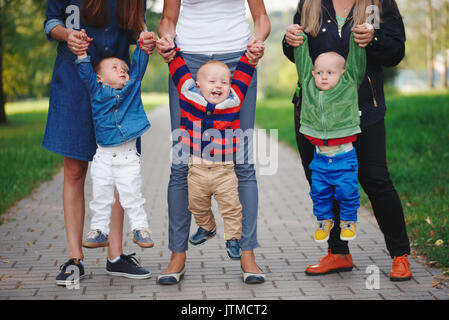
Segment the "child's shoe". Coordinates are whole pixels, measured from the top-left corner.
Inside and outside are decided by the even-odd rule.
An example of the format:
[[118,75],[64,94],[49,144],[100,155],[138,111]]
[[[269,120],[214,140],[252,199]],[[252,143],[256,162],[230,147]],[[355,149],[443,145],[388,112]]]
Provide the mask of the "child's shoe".
[[226,250],[228,255],[230,259],[235,260],[240,260],[241,258],[242,253],[240,245],[240,241],[237,239],[226,240]]
[[322,220],[318,221],[318,227],[316,231],[315,230],[314,238],[317,243],[321,243],[326,242],[329,238],[330,230],[333,228],[334,224],[332,219],[328,219],[330,220]]
[[92,248],[105,247],[109,245],[108,239],[108,235],[97,229],[98,230],[93,230],[89,231],[86,237],[86,239],[82,244],[83,247],[88,248]]
[[200,227],[199,227],[196,233],[189,238],[189,242],[193,245],[198,245],[203,243],[216,235],[216,230],[215,226],[212,230],[208,231]]
[[143,248],[150,248],[154,246],[154,243],[151,237],[151,233],[149,229],[147,228],[138,228],[133,230],[133,242]]
[[349,241],[355,239],[356,237],[356,222],[354,221],[345,221],[341,220],[340,225],[341,231],[340,235],[340,239],[343,240]]

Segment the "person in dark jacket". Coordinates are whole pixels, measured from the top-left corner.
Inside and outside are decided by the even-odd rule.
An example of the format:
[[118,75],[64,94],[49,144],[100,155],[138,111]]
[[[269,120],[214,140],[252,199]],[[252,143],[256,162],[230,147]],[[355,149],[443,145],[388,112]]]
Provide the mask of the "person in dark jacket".
[[[298,9],[294,16],[293,24],[288,27],[282,42],[284,54],[290,61],[294,62],[294,48],[303,43],[303,37],[298,36],[299,30],[303,28],[309,39],[309,51],[313,60],[323,52],[335,51],[346,57],[349,49],[348,40],[353,31],[354,39],[359,46],[366,47],[367,64],[365,77],[359,89],[360,125],[362,132],[354,144],[359,164],[359,182],[369,198],[377,221],[384,236],[387,249],[393,261],[390,277],[392,281],[410,280],[412,275],[408,259],[410,248],[401,201],[390,178],[386,160],[385,129],[384,120],[386,108],[383,86],[384,82],[383,67],[393,67],[400,63],[405,54],[405,34],[403,22],[395,0],[301,0],[298,5]],[[347,242],[340,239],[338,204],[334,201],[335,227],[331,230],[328,242],[328,255],[320,259],[319,263],[308,266],[305,271],[308,275],[317,275],[352,270],[353,264]],[[299,132],[300,126],[301,97],[300,82],[293,98],[296,141],[306,177],[311,185],[311,173],[309,165],[313,158],[314,147],[306,137]],[[372,23],[375,29],[368,29],[361,27],[364,22]]]

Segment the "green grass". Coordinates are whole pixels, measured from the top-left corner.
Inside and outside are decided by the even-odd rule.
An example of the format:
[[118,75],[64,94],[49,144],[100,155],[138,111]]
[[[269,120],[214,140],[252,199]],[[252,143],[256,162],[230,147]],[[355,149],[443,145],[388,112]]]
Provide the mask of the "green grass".
[[18,200],[31,193],[33,189],[43,181],[49,180],[56,172],[62,163],[62,157],[47,151],[41,147],[43,136],[45,130],[46,112],[34,112],[23,114],[9,114],[8,119],[9,123],[5,125],[0,125],[0,161],[1,165],[0,176],[0,214],[6,210]]
[[[6,104],[6,111],[8,118],[8,123],[4,125],[0,125],[0,214],[3,213],[11,206],[19,200],[29,195],[39,184],[52,178],[62,165],[62,157],[46,150],[41,145],[45,129],[48,106],[48,99],[42,99],[31,101],[14,102]],[[146,112],[160,105],[168,104],[168,94],[143,93],[142,97]]]
[[[433,261],[439,266],[449,267],[449,93],[438,92],[433,94],[393,95],[387,97],[387,114],[386,118],[387,142],[387,159],[391,177],[400,196],[404,209],[409,237],[418,254],[427,256],[428,261]],[[289,97],[258,101],[256,112],[256,123],[264,129],[279,128],[279,139],[286,142],[296,150],[293,120],[293,107]],[[362,202],[366,207],[370,207],[366,195],[362,195]]]

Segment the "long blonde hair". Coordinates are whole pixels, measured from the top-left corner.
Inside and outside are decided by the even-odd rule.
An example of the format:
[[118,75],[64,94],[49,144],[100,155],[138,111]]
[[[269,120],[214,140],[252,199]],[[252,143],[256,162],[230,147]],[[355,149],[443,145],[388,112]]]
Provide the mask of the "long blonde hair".
[[[316,37],[319,33],[322,22],[322,17],[321,10],[322,0],[305,0],[302,8],[301,15],[301,24],[305,32],[309,33],[312,37]],[[367,22],[368,18],[371,14],[369,10],[367,14],[367,7],[373,5],[379,7],[379,14],[381,9],[380,2],[379,0],[355,0],[355,6],[353,12],[352,21],[353,25],[359,25]],[[299,2],[298,4],[298,12],[299,10]]]

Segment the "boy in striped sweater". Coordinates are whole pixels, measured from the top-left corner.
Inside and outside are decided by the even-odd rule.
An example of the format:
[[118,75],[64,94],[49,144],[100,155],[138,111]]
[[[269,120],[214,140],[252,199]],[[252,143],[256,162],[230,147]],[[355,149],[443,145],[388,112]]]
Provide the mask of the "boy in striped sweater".
[[[183,148],[190,156],[188,179],[189,209],[199,227],[196,233],[189,238],[189,242],[194,245],[199,245],[216,235],[216,223],[211,208],[211,195],[216,200],[223,219],[227,253],[231,259],[238,260],[241,256],[240,244],[242,225],[242,209],[238,193],[238,180],[234,170],[234,156],[238,149],[239,142],[240,124],[239,118],[240,110],[257,62],[253,63],[243,54],[231,79],[231,72],[226,64],[216,60],[212,60],[201,66],[194,81],[179,49],[175,48],[176,56],[169,64],[170,74],[178,90],[181,110],[180,141]],[[262,41],[258,45],[263,46]]]

